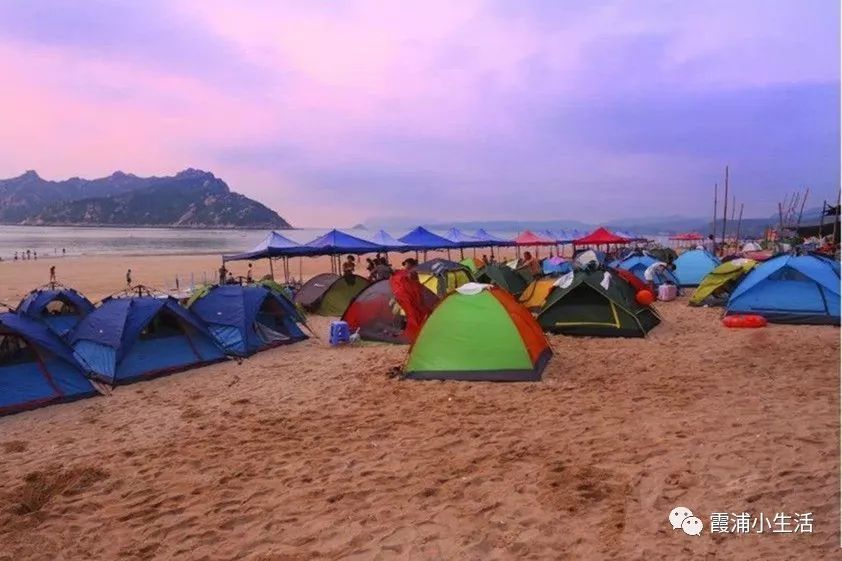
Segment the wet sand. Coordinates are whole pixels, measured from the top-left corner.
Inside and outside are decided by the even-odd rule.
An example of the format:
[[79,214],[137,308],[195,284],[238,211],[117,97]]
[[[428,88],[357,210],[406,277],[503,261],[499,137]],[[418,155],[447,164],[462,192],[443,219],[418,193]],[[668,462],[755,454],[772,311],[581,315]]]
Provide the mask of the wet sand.
[[[393,376],[406,357],[407,347],[371,344],[335,349],[325,343],[329,318],[312,318],[312,326],[322,339],[264,352],[240,363],[231,361],[117,389],[107,396],[0,418],[0,559],[205,559],[210,560],[409,559],[507,560],[512,559],[837,559],[839,554],[839,329],[831,327],[773,326],[759,330],[728,330],[720,325],[718,310],[688,308],[684,299],[658,306],[665,320],[646,340],[550,337],[556,354],[539,384],[509,384],[401,381]],[[710,535],[708,525],[711,512],[813,512],[813,534]],[[120,288],[128,262],[115,258],[57,259],[59,279],[97,299]],[[219,259],[199,256],[131,258],[136,281],[157,285],[175,274],[219,267]],[[0,265],[0,301],[15,302],[31,287],[45,282],[49,261]],[[691,508],[706,524],[699,538],[670,529],[666,516],[676,504]],[[323,271],[327,261],[304,260],[309,274]]]

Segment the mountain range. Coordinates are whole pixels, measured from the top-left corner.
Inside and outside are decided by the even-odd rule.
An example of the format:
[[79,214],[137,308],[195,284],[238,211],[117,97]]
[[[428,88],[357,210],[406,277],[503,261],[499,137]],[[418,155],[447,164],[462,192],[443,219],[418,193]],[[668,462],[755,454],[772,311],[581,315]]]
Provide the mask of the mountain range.
[[0,180],[0,223],[30,225],[87,225],[205,228],[239,228],[284,229],[291,228],[290,224],[268,207],[243,195],[233,192],[226,183],[209,172],[190,168],[171,176],[159,177],[142,177],[118,171],[107,177],[91,180],[75,177],[61,181],[47,181],[31,170],[15,178]]

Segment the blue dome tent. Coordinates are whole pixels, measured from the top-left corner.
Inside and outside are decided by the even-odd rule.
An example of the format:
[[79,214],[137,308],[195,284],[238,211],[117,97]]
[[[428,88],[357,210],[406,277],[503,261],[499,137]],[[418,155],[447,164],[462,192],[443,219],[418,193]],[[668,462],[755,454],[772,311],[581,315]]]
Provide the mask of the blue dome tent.
[[224,359],[225,355],[203,323],[196,315],[182,307],[171,297],[136,296],[132,297],[110,297],[103,301],[101,306],[82,320],[68,337],[77,360],[90,369],[92,376],[113,385],[131,382],[144,378],[178,371]]
[[93,385],[85,376],[83,369],[73,357],[71,349],[51,330],[45,325],[28,317],[8,312],[0,314],[0,415],[17,412],[56,403],[89,397],[98,394]]
[[34,290],[24,297],[17,307],[16,312],[45,323],[59,335],[64,336],[83,318],[94,310],[94,305],[84,296],[73,289],[57,285],[47,285],[47,286]]
[[[615,261],[609,265],[613,268],[620,268],[631,272],[640,279],[647,283],[643,273],[652,265],[659,261],[650,255],[637,253],[633,253],[620,260]],[[654,281],[656,287],[666,283],[679,284],[678,280],[671,270],[666,269],[656,274]]]
[[694,249],[683,253],[674,261],[675,269],[674,273],[679,282],[679,285],[683,287],[694,287],[699,285],[704,277],[708,275],[714,268],[720,264],[719,259],[707,251],[700,249]]
[[755,314],[764,316],[768,321],[784,323],[819,324],[840,324],[840,267],[838,262],[826,258],[810,255],[780,255],[760,264],[747,275],[731,294],[726,309],[726,315],[741,314]]
[[212,287],[198,294],[188,305],[190,310],[200,317],[208,326],[209,331],[228,354],[244,356],[279,345],[300,341],[307,338],[297,323],[301,318],[293,303],[280,294],[263,286],[220,285]]

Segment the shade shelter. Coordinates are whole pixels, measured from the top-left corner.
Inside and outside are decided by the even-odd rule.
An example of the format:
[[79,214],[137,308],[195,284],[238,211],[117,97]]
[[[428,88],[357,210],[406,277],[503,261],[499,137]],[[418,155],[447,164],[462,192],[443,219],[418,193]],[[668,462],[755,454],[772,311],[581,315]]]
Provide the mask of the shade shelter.
[[613,233],[603,227],[600,227],[589,234],[574,240],[574,245],[599,245],[622,244],[628,243],[631,240]]
[[274,279],[274,271],[273,260],[278,259],[282,259],[285,278],[289,278],[289,258],[294,257],[299,257],[313,254],[312,250],[282,235],[275,231],[271,231],[264,240],[251,250],[243,253],[223,256],[223,263],[230,261],[268,259],[270,268],[270,274]]

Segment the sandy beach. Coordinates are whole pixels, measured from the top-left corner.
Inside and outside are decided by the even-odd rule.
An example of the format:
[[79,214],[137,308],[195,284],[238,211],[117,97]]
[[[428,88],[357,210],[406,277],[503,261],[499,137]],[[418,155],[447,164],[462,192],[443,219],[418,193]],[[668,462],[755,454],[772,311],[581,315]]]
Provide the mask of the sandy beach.
[[[685,298],[657,306],[665,321],[645,339],[550,338],[555,354],[540,383],[512,384],[401,381],[394,376],[406,358],[407,347],[368,343],[333,349],[325,342],[329,318],[313,318],[310,325],[321,338],[267,351],[239,363],[231,361],[117,389],[110,395],[0,418],[0,560],[49,559],[319,560],[710,559],[839,559],[839,329],[832,327],[774,325],[758,330],[727,330],[719,321],[720,310],[689,308]],[[0,264],[0,301],[15,304],[28,290],[47,281],[49,264],[57,264],[59,280],[97,299],[122,288],[126,268],[131,267],[135,281],[157,286],[176,276],[218,269],[220,259],[206,256],[172,257],[88,257]],[[745,513],[814,513],[812,534],[709,534],[711,512]],[[666,515],[676,505],[689,507],[706,523],[703,535],[692,538],[670,528]],[[304,275],[325,271],[327,260],[304,260]],[[255,263],[256,277],[268,271],[265,263]],[[233,267],[234,274],[245,274],[244,262]]]

